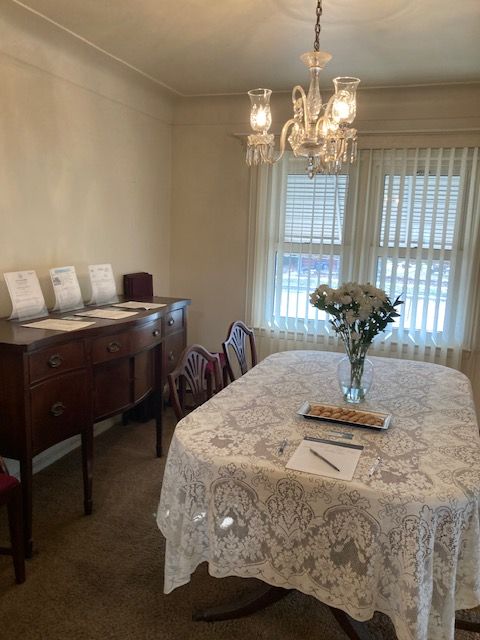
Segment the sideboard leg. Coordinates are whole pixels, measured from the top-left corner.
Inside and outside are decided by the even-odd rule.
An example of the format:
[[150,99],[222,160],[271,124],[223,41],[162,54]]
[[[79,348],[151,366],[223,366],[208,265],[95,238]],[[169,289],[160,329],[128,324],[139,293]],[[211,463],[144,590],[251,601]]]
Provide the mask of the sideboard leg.
[[20,459],[20,473],[22,493],[24,531],[25,553],[25,558],[31,558],[33,551],[32,528],[32,479],[33,475],[32,468],[32,456],[27,456]]
[[92,478],[93,456],[93,424],[81,433],[82,449],[82,462],[83,474],[84,496],[84,511],[85,515],[90,515],[92,512],[93,501],[92,503]]
[[153,397],[154,416],[155,420],[156,438],[156,457],[162,457],[162,444],[163,422],[163,386],[161,381],[162,379],[161,374],[157,374],[156,381],[157,388],[154,390]]

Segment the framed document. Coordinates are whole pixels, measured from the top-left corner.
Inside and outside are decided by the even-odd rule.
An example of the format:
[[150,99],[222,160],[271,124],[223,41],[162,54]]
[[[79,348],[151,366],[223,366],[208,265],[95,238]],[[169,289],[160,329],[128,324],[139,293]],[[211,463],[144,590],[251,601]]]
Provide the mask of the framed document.
[[58,311],[63,312],[81,308],[84,306],[80,288],[74,266],[64,266],[50,269],[50,275],[55,295],[55,304],[54,311]]
[[48,315],[48,313],[43,294],[35,270],[21,271],[4,273],[4,276],[12,303],[12,312],[9,319],[18,319],[22,321],[37,317]]
[[113,271],[110,264],[101,264],[97,265],[89,265],[89,272],[92,291],[92,296],[89,304],[94,304],[98,305],[107,304],[114,302],[118,302],[118,298],[116,288]]

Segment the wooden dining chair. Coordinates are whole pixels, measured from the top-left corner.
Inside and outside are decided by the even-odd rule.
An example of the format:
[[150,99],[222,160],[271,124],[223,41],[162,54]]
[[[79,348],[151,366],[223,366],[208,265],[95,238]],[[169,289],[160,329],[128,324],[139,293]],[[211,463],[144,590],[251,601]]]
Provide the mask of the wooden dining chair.
[[[177,420],[181,420],[189,410],[201,405],[215,393],[221,390],[223,385],[218,355],[211,353],[201,345],[195,344],[185,349],[180,357],[178,366],[168,376],[168,381],[171,401]],[[186,405],[186,395],[191,395],[192,405]]]
[[6,505],[8,512],[8,520],[10,536],[10,547],[0,547],[0,554],[13,556],[13,560],[16,582],[21,585],[25,580],[25,560],[23,528],[22,507],[22,495],[20,482],[13,476],[9,474],[2,458],[0,456],[0,505]]
[[241,321],[234,321],[230,326],[228,331],[226,340],[222,344],[223,350],[227,364],[228,374],[231,381],[235,380],[236,376],[234,371],[239,369],[242,375],[257,364],[257,353],[254,332]]

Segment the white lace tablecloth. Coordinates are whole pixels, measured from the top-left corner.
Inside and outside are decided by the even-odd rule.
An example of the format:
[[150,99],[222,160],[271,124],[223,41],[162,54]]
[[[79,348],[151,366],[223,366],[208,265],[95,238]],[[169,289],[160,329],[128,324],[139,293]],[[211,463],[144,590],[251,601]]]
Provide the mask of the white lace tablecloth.
[[[340,354],[312,351],[294,351],[273,354],[178,424],[169,450],[157,522],[166,539],[165,593],[187,582],[200,562],[208,561],[211,576],[257,577],[269,584],[297,589],[345,612],[358,620],[368,620],[376,610],[386,613],[394,623],[399,640],[454,639],[454,610],[474,607],[480,603],[480,530],[479,526],[480,442],[470,383],[461,372],[432,364],[394,359],[374,358],[374,384],[363,407],[393,414],[393,424],[386,432],[342,426],[340,430],[354,432],[353,442],[365,446],[352,482],[345,482],[285,469],[286,462],[304,436],[330,432],[333,425],[305,419],[296,413],[305,400],[343,404],[335,373]],[[371,478],[368,472],[378,455],[383,461]],[[284,438],[289,442],[284,455],[277,453]]]

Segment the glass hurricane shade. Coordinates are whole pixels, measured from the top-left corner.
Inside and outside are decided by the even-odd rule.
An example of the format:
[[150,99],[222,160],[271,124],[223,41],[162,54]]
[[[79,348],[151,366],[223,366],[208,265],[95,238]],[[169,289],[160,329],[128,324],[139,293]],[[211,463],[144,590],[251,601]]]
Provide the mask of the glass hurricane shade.
[[272,90],[259,88],[248,92],[251,102],[250,123],[253,130],[259,133],[267,133],[271,125],[271,121],[270,98]]
[[332,106],[332,120],[340,124],[342,123],[351,124],[355,118],[356,114],[356,92],[360,79],[349,77],[338,77],[333,80],[335,90],[335,94]]

